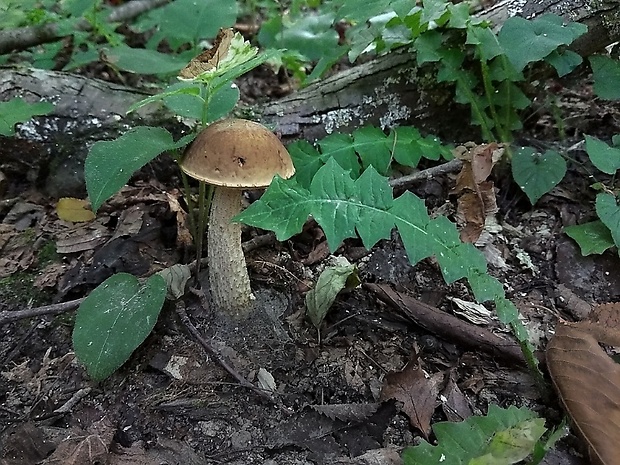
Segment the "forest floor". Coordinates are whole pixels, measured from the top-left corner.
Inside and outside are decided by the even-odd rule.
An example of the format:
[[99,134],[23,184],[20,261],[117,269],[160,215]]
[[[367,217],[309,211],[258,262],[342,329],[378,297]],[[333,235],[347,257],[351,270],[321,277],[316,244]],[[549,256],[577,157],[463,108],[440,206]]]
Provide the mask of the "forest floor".
[[[411,266],[397,234],[366,252],[360,241],[348,240],[333,255],[343,256],[358,267],[361,286],[341,293],[326,317],[320,336],[305,316],[304,294],[313,287],[319,274],[333,259],[320,228],[310,221],[302,233],[279,243],[268,233],[251,228],[244,230],[250,276],[257,299],[252,317],[245,321],[233,321],[210,306],[207,292],[187,293],[180,303],[166,302],[154,331],[120,369],[101,384],[90,380],[72,352],[73,311],[2,322],[0,345],[0,464],[62,463],[67,464],[123,463],[142,464],[399,464],[401,450],[433,436],[430,428],[436,421],[455,421],[486,412],[489,405],[528,407],[548,419],[548,426],[559,425],[564,415],[556,395],[546,396],[520,362],[477,347],[453,340],[448,330],[426,331],[413,323],[416,302],[488,329],[510,340],[511,336],[492,313],[475,316],[464,304],[475,300],[463,282],[446,285],[433,258]],[[0,314],[81,298],[115,271],[147,276],[157,270],[191,260],[193,252],[176,218],[181,195],[175,165],[157,162],[144,169],[88,223],[71,224],[58,218],[45,176],[45,164],[33,161],[41,145],[34,141],[0,141],[0,160],[8,160],[8,150],[22,150],[22,163],[13,162],[0,206]],[[546,90],[555,94],[564,124],[565,139],[559,140],[554,118],[545,112],[531,113],[518,140],[521,144],[560,148],[575,158],[563,182],[533,206],[505,173],[492,175],[497,191],[497,225],[480,246],[489,261],[490,273],[500,279],[522,316],[541,355],[558,319],[579,319],[576,308],[620,299],[620,263],[616,251],[585,257],[561,228],[590,220],[595,192],[591,189],[587,157],[578,143],[586,133],[606,140],[620,132],[620,112],[594,99],[587,74],[578,79],[550,82]],[[419,182],[410,189],[424,200],[431,213],[455,217],[454,173]],[[238,383],[206,352],[178,314],[183,308],[201,336],[250,383],[275,383],[275,391],[267,397]],[[547,464],[584,464],[576,438],[569,434],[545,460]],[[209,290],[203,270],[203,290]]]

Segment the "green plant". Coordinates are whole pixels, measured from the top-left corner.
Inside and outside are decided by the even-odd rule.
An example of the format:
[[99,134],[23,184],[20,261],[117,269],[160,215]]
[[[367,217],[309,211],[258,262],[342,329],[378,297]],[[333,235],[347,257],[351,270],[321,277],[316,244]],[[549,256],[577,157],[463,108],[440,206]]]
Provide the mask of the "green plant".
[[540,439],[547,430],[544,426],[545,420],[537,417],[535,413],[525,408],[510,407],[506,410],[491,404],[487,416],[473,416],[460,423],[446,422],[438,422],[433,425],[433,430],[437,438],[438,444],[433,446],[426,442],[414,447],[406,448],[402,457],[405,465],[427,465],[440,463],[447,465],[510,465],[520,462],[535,452],[536,446],[540,447]]
[[[108,376],[124,363],[150,332],[162,307],[167,287],[170,293],[174,280],[174,273],[163,273],[164,279],[152,277],[141,287],[135,277],[127,274],[116,275],[104,282],[90,294],[80,306],[73,337],[76,355],[85,365],[90,375],[99,380]],[[234,79],[269,59],[274,53],[260,54],[237,34],[227,33],[230,39],[218,52],[219,61],[213,64],[203,63],[205,70],[199,70],[195,76],[137,104],[134,108],[151,103],[163,101],[170,109],[175,109],[181,114],[194,116],[201,126],[228,113],[235,105],[239,96],[238,92],[229,92]],[[132,129],[115,140],[98,142],[93,145],[85,162],[85,175],[87,191],[94,211],[128,182],[133,173],[164,152],[172,152],[176,160],[180,158],[179,149],[190,143],[196,134],[188,135],[175,142],[170,133],[163,128],[140,126]],[[192,222],[195,237],[201,233],[197,232],[198,224],[202,224],[206,213],[204,198],[205,194],[201,192],[202,210],[199,221]],[[88,317],[94,308],[105,308],[106,318],[99,320]],[[142,323],[140,332],[129,329],[137,321]],[[121,299],[109,298],[114,294],[125,296]],[[188,194],[187,198],[192,212],[191,198]],[[186,179],[186,188],[189,194],[189,187]]]

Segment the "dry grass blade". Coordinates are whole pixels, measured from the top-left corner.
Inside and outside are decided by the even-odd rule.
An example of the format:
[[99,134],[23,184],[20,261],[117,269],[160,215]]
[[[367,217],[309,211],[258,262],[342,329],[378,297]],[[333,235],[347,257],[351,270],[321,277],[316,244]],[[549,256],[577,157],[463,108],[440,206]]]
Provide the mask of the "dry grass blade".
[[620,463],[620,366],[613,361],[600,346],[595,337],[576,325],[570,326],[559,323],[554,337],[549,343],[546,354],[549,370],[554,384],[566,409],[571,417],[577,431],[587,444],[591,462],[600,465],[615,465]]

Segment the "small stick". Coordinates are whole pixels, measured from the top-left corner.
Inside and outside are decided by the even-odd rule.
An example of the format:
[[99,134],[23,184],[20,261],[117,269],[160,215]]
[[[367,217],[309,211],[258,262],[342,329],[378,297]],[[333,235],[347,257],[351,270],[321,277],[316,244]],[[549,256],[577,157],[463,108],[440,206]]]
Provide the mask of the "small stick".
[[0,312],[0,325],[10,322],[32,317],[51,314],[55,315],[67,312],[75,309],[83,302],[84,298],[74,300],[55,304],[53,304],[24,310],[12,311],[4,311]]
[[407,175],[390,181],[390,186],[394,188],[405,188],[418,181],[432,178],[443,174],[456,172],[460,170],[462,166],[462,160],[455,159],[446,163],[419,171],[410,175]]

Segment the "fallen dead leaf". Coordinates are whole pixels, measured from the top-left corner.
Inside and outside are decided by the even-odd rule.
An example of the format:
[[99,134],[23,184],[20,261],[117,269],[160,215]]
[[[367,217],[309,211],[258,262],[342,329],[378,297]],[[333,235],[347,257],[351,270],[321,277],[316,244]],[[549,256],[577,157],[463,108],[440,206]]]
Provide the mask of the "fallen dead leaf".
[[558,323],[555,335],[549,343],[546,352],[547,362],[550,374],[561,400],[570,416],[578,433],[586,443],[592,464],[613,465],[620,463],[620,366],[611,359],[599,344],[599,340],[619,344],[620,304],[607,304],[593,308],[590,321],[568,324]]
[[457,177],[456,185],[452,192],[458,195],[456,216],[457,222],[461,228],[460,235],[462,241],[475,243],[484,229],[487,218],[492,217],[498,210],[493,182],[487,180],[495,164],[502,156],[504,148],[495,143],[477,146],[471,144],[461,147],[457,155],[463,162],[461,170]]
[[58,216],[61,220],[75,223],[80,222],[86,222],[94,220],[96,216],[95,215],[90,208],[89,201],[70,197],[60,198],[56,206],[56,211]]
[[426,440],[431,432],[430,422],[437,403],[437,398],[444,375],[440,373],[430,376],[426,375],[422,369],[417,356],[399,372],[393,372],[386,375],[382,389],[380,399],[384,400],[393,399],[403,403],[402,410],[409,418],[411,426],[421,431]]

